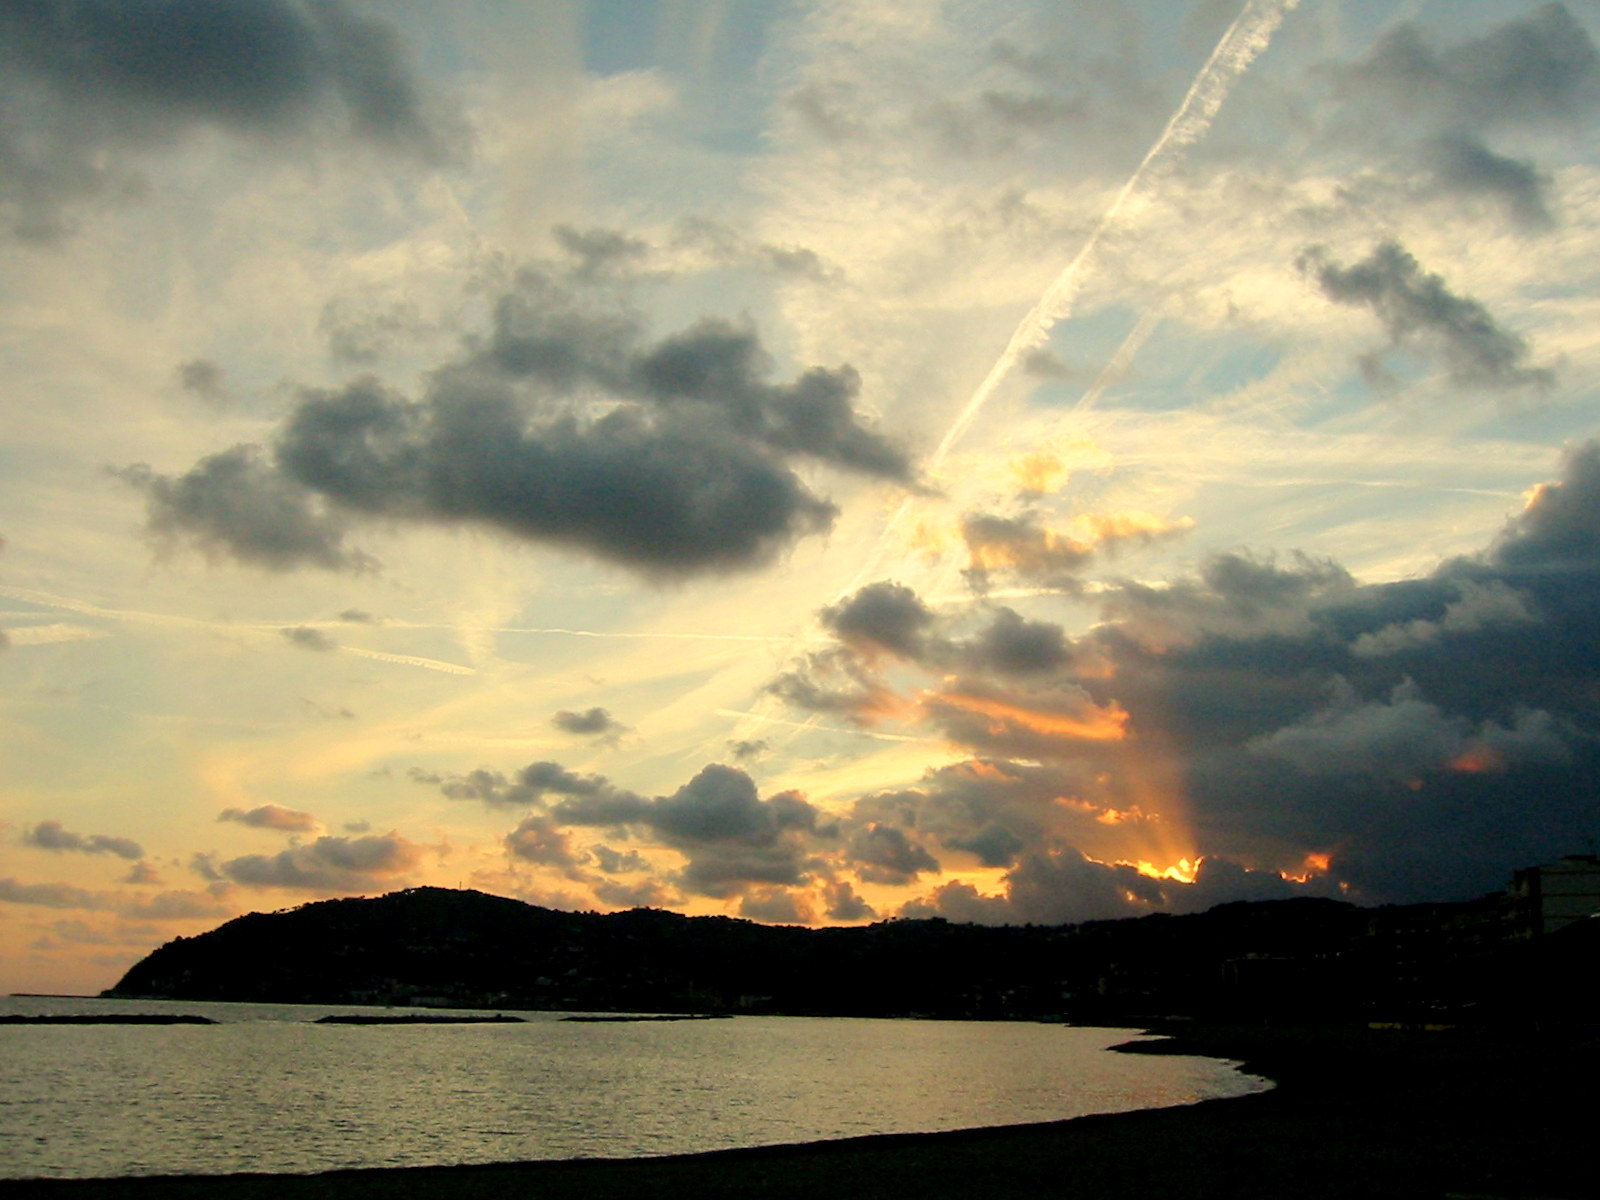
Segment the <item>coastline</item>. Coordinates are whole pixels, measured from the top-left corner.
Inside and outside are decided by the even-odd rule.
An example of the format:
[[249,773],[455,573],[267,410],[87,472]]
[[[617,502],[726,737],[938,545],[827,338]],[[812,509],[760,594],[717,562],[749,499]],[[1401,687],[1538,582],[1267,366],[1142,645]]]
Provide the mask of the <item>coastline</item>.
[[667,1157],[337,1171],[313,1175],[164,1176],[82,1180],[5,1180],[10,1200],[188,1200],[224,1194],[231,1200],[473,1200],[517,1196],[549,1200],[662,1198],[796,1200],[904,1197],[970,1199],[974,1196],[1133,1198],[1342,1197],[1532,1198],[1570,1200],[1594,1194],[1595,1176],[1586,1153],[1589,1111],[1563,1100],[1600,1064],[1600,1044],[1589,1038],[1385,1031],[1157,1026],[1162,1040],[1123,1044],[1122,1052],[1199,1055],[1230,1060],[1278,1085],[1268,1092],[1160,1109],[945,1133],[888,1135]]

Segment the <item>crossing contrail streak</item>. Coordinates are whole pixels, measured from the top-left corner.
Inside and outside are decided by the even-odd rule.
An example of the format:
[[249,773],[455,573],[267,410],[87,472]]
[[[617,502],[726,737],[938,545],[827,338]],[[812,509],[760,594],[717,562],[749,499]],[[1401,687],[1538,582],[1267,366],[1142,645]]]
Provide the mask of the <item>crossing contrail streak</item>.
[[[1286,15],[1299,5],[1300,0],[1248,0],[1196,76],[1179,106],[1072,260],[1021,321],[1001,355],[952,423],[927,463],[927,472],[933,476],[1024,356],[1046,344],[1053,326],[1070,315],[1104,237],[1124,222],[1133,203],[1147,199],[1151,183],[1176,161],[1178,153],[1204,136],[1235,83],[1267,47]],[[890,517],[872,553],[846,589],[846,594],[859,588],[879,568],[888,540],[917,499],[908,494]],[[1141,324],[1135,333],[1147,336],[1151,329]]]
[[1119,346],[1093,383],[1071,410],[1073,414],[1084,413],[1093,408],[1107,389],[1126,375],[1130,369],[1135,358],[1161,321],[1161,315],[1154,307],[1145,313]]
[[1146,198],[1148,177],[1171,165],[1176,153],[1203,137],[1235,83],[1266,48],[1287,13],[1297,6],[1300,0],[1249,0],[1216,46],[1172,117],[1075,256],[1018,326],[1006,348],[952,424],[929,461],[929,470],[936,470],[974,422],[985,405],[1026,354],[1044,345],[1053,326],[1070,314],[1101,242],[1121,221],[1131,201]]

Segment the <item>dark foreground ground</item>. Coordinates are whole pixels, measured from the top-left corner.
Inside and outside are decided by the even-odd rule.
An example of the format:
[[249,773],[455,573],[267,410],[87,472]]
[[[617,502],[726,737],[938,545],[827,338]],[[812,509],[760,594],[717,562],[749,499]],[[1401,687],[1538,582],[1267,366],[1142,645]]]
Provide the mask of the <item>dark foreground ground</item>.
[[1159,1049],[1237,1059],[1281,1084],[1273,1092],[1179,1108],[947,1134],[903,1135],[669,1158],[336,1172],[311,1176],[172,1177],[116,1180],[0,1182],[6,1200],[266,1200],[489,1200],[643,1200],[647,1198],[774,1200],[1025,1197],[1077,1200],[1249,1198],[1398,1197],[1444,1200],[1575,1200],[1600,1196],[1593,1132],[1600,1046],[1592,1036],[1492,1037],[1451,1033],[1194,1029]]

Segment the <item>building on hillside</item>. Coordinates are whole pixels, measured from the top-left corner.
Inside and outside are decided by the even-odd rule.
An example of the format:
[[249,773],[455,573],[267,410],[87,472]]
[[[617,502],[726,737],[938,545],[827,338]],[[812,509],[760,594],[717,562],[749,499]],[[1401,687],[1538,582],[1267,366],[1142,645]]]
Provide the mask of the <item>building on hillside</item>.
[[1519,940],[1541,937],[1600,912],[1600,855],[1566,855],[1553,864],[1534,866],[1515,871],[1507,893],[1512,915],[1513,937]]

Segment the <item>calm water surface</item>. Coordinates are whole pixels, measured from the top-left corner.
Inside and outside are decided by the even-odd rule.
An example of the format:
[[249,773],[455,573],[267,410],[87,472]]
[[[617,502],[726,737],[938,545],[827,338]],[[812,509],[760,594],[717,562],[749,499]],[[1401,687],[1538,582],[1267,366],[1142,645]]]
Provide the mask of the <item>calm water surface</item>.
[[177,1012],[211,1016],[218,1026],[0,1026],[0,1177],[319,1171],[337,1168],[668,1154],[893,1132],[931,1131],[1028,1122],[1184,1103],[1260,1090],[1268,1085],[1215,1060],[1105,1053],[1130,1032],[1039,1024],[762,1017],[671,1023],[571,1023],[549,1013],[521,1013],[527,1024],[444,1026],[317,1026],[320,1015],[393,1010],[260,1005],[0,998],[0,1013]]

